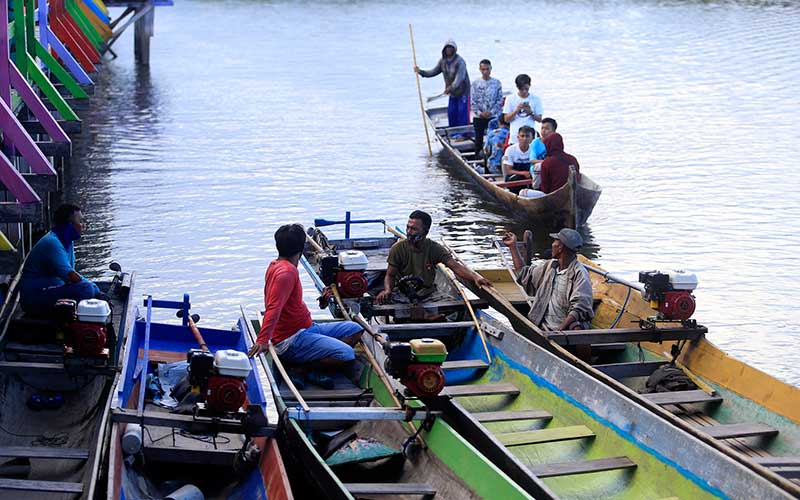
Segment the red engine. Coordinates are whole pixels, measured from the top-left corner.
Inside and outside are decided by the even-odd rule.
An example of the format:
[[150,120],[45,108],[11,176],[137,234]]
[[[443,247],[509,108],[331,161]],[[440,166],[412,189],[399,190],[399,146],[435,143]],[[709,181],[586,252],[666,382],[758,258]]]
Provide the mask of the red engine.
[[408,366],[405,372],[400,379],[401,383],[407,387],[413,394],[421,398],[431,398],[436,396],[442,391],[445,386],[445,377],[440,365],[436,364],[414,364]]
[[107,329],[105,325],[97,323],[80,322],[76,322],[68,325],[65,343],[72,350],[73,354],[80,356],[100,356],[104,354],[107,340]]
[[671,291],[665,293],[663,300],[660,304],[659,310],[663,315],[665,319],[682,321],[690,318],[695,311],[696,303],[692,294],[687,291]]
[[234,412],[240,409],[244,404],[246,400],[246,382],[242,379],[237,377],[217,375],[212,375],[208,379],[205,398],[209,409],[222,412]]
[[336,282],[337,288],[342,297],[347,298],[358,298],[368,291],[368,283],[363,271],[343,271],[341,270],[336,273]]

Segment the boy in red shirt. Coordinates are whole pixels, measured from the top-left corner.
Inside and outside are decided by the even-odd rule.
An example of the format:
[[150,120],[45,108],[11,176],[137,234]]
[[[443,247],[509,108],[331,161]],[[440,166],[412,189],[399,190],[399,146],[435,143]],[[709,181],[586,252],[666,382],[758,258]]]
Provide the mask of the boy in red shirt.
[[257,341],[247,354],[251,357],[268,350],[270,340],[282,361],[297,365],[306,364],[322,368],[344,367],[354,361],[355,355],[353,348],[360,339],[364,329],[353,321],[342,321],[323,323],[313,323],[308,309],[304,302],[298,266],[305,243],[305,230],[301,224],[288,224],[280,227],[274,234],[279,257],[270,263],[266,271],[264,292],[265,312]]

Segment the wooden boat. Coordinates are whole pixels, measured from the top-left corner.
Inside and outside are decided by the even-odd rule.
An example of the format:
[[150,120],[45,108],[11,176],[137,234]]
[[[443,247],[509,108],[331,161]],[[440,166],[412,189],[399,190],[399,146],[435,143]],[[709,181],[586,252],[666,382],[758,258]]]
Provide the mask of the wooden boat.
[[79,323],[58,323],[49,319],[27,317],[19,307],[18,287],[21,271],[13,281],[0,315],[2,330],[0,338],[0,455],[4,458],[0,468],[0,498],[92,499],[101,488],[102,458],[108,430],[106,424],[109,408],[111,388],[118,371],[118,354],[133,320],[131,301],[134,273],[124,273],[116,267],[118,271],[111,282],[96,282],[107,295],[111,311],[110,323],[106,324],[108,342],[104,353],[96,356],[64,348],[71,326]]
[[[580,257],[591,271],[595,306],[594,330],[565,332],[544,332],[534,327],[525,317],[528,307],[524,295],[514,282],[512,273],[507,269],[483,270],[479,272],[493,281],[496,290],[476,291],[510,319],[516,331],[566,360],[594,378],[603,382],[672,424],[694,435],[794,495],[800,494],[800,390],[725,354],[705,337],[706,328],[678,322],[651,323],[646,319],[656,314],[639,292],[641,286],[613,276],[589,260]],[[658,368],[671,362],[674,356],[675,362],[698,386],[695,390],[643,394],[648,377]],[[592,346],[591,365],[575,357],[562,348],[567,345],[583,344]],[[646,328],[628,328],[642,320]]]
[[567,183],[557,190],[539,198],[528,198],[519,196],[509,189],[530,186],[530,181],[503,182],[503,174],[482,173],[474,167],[483,165],[483,160],[477,158],[476,146],[472,140],[461,138],[466,134],[473,134],[473,125],[462,127],[447,127],[447,107],[432,107],[425,110],[430,126],[435,130],[437,140],[453,158],[458,168],[484,192],[509,208],[513,215],[526,218],[535,224],[556,229],[567,227],[575,228],[583,226],[590,216],[603,189],[583,172],[580,176],[580,180],[576,180],[576,175],[572,171]]
[[[144,310],[137,309],[137,318],[125,347],[122,372],[113,394],[111,409],[111,430],[106,498],[113,500],[129,498],[163,498],[182,487],[186,498],[197,498],[198,488],[206,499],[258,498],[280,500],[293,498],[277,443],[272,436],[278,419],[269,385],[260,364],[246,358],[247,347],[244,323],[240,322],[232,331],[195,327],[196,316],[190,320],[190,301],[187,293],[182,301],[154,300],[150,295],[144,300]],[[179,403],[189,412],[172,412],[169,397],[170,374],[187,374],[187,352],[200,349],[204,344],[214,363],[203,383],[198,383],[197,395]],[[151,321],[156,308],[179,310],[184,319],[182,325]],[[240,362],[234,374],[222,371],[221,355]],[[202,377],[203,370],[195,367],[190,373]],[[215,402],[229,407],[214,408]]]
[[[365,343],[379,364],[385,363],[384,342],[376,339],[378,334],[395,343],[425,336],[439,339],[447,345],[447,361],[442,365],[447,383],[441,395],[425,404],[441,412],[443,419],[479,452],[536,498],[788,498],[792,496],[775,484],[679,428],[669,424],[637,403],[508,328],[482,310],[489,305],[484,300],[464,298],[443,269],[436,281],[444,285],[439,291],[456,290],[450,302],[374,305],[369,309],[360,298],[340,298],[332,312],[348,316],[358,309],[371,316]],[[368,255],[367,282],[379,284],[369,289],[372,295],[382,288],[386,251],[397,239],[388,237],[332,239],[321,237],[318,231],[313,231],[316,242],[307,249],[304,264],[320,290],[324,287],[320,265],[326,253],[357,249]],[[416,320],[392,321],[402,313],[427,308],[449,314],[451,321],[423,322]],[[390,382],[395,394],[401,394],[403,387],[395,378]],[[405,404],[421,404],[413,398],[407,397]],[[354,316],[360,322],[365,323],[363,316]]]

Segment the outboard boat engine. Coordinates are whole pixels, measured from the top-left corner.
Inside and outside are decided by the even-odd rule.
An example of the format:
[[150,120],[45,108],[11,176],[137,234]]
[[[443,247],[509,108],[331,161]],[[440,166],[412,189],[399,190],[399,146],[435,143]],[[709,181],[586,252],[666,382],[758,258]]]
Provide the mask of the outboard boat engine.
[[245,353],[234,350],[221,350],[213,354],[208,351],[199,349],[193,349],[187,352],[187,360],[189,364],[189,381],[192,387],[199,388],[209,410],[216,412],[236,412],[245,404],[247,387],[246,380],[252,370],[249,360]]
[[668,273],[662,273],[658,271],[639,272],[639,281],[644,284],[645,291],[644,298],[650,302],[650,307],[658,312],[658,320],[684,321],[689,319],[695,311],[696,305],[695,298],[691,292],[697,287],[698,281],[695,274],[678,271],[672,271]]
[[323,283],[327,286],[335,283],[340,295],[344,298],[358,298],[368,291],[368,283],[365,273],[368,263],[368,258],[363,252],[356,250],[340,251],[337,255],[328,255],[321,258],[320,263],[320,273]]
[[399,380],[412,394],[422,399],[435,397],[442,391],[445,385],[445,377],[441,366],[447,357],[447,349],[441,341],[435,339],[426,338],[422,339],[414,339],[409,342],[386,342],[383,347],[386,354],[385,367],[388,373]]
[[64,342],[67,352],[79,356],[93,357],[108,355],[107,347],[108,333],[110,328],[111,310],[109,303],[99,299],[91,299],[83,300],[76,304],[76,300],[68,299],[59,299],[54,306],[54,315],[64,334]]

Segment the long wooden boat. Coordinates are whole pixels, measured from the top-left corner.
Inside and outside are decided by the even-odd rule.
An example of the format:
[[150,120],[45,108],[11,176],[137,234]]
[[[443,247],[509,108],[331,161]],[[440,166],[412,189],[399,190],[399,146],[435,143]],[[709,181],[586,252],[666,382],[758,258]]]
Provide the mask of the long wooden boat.
[[[107,294],[111,312],[109,321],[103,326],[107,341],[90,355],[75,348],[68,349],[72,327],[81,328],[87,325],[76,319],[56,321],[51,318],[29,317],[20,310],[18,289],[21,272],[14,278],[0,315],[0,409],[0,456],[4,457],[0,469],[0,498],[92,499],[101,488],[102,458],[108,431],[107,424],[111,390],[118,371],[118,354],[132,323],[132,290],[135,273],[126,273],[115,267],[117,271],[112,281],[96,282],[101,290]],[[87,337],[102,323],[96,323],[87,329]]]
[[[766,478],[677,427],[667,423],[637,403],[510,329],[483,311],[488,302],[462,296],[457,284],[442,269],[437,278],[439,292],[454,291],[452,299],[431,303],[367,305],[363,298],[340,298],[332,311],[359,320],[375,335],[365,335],[367,347],[380,366],[385,362],[385,342],[406,342],[413,338],[428,337],[441,340],[447,347],[447,360],[441,367],[445,374],[446,386],[438,398],[424,400],[428,407],[442,412],[443,420],[508,476],[537,498],[791,498],[790,494]],[[397,239],[388,237],[332,239],[320,236],[320,231],[311,231],[317,241],[306,250],[304,264],[320,290],[325,286],[321,263],[333,253],[358,249],[369,257],[366,274],[371,296],[381,289],[387,250]],[[420,312],[448,314],[448,321],[423,322],[412,318],[431,317]],[[393,378],[391,386],[396,395],[402,395],[404,386]],[[421,404],[406,392],[405,405]],[[372,318],[367,324],[363,313]]]
[[558,229],[565,227],[577,228],[584,225],[590,216],[603,189],[587,175],[582,173],[579,181],[572,171],[567,183],[557,190],[539,198],[528,198],[517,195],[508,188],[530,186],[530,181],[503,182],[503,174],[483,173],[475,168],[483,165],[483,160],[478,159],[475,143],[471,140],[463,138],[464,134],[473,133],[472,125],[461,127],[447,127],[447,107],[431,107],[426,110],[426,117],[435,132],[437,140],[455,161],[458,168],[484,192],[509,208],[512,214],[519,217],[524,216],[532,222],[542,226]]
[[[154,300],[151,296],[145,297],[143,309],[137,308],[137,318],[125,347],[121,376],[112,396],[107,495],[108,500],[139,498],[163,498],[180,489],[183,498],[229,499],[254,498],[284,500],[293,498],[277,443],[273,437],[278,420],[270,387],[260,364],[246,358],[247,346],[245,324],[240,321],[233,330],[197,328],[190,316],[191,304],[187,293],[182,301]],[[174,374],[181,378],[186,372],[203,379],[186,399],[171,402],[169,387],[176,385]],[[154,308],[181,311],[183,322],[178,324],[153,321]],[[186,362],[204,348],[206,353],[197,354],[198,359],[213,360],[213,366]],[[235,370],[222,363],[224,358],[237,361]]]
[[[516,331],[640,404],[662,418],[699,438],[792,494],[800,496],[800,389],[776,379],[726,354],[705,337],[706,327],[681,322],[651,323],[648,319],[656,314],[640,292],[641,286],[613,276],[588,259],[580,258],[591,271],[595,309],[594,330],[563,332],[544,332],[532,325],[525,316],[528,306],[525,296],[516,284],[509,268],[478,271],[495,283],[495,290],[474,290],[509,318]],[[646,393],[646,382],[655,370],[674,361],[698,387],[681,391]],[[568,345],[591,345],[591,363],[578,359],[563,348]],[[629,328],[641,321],[645,328]]]

